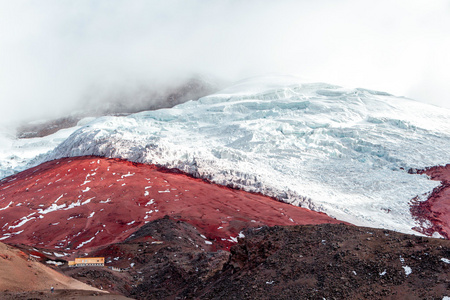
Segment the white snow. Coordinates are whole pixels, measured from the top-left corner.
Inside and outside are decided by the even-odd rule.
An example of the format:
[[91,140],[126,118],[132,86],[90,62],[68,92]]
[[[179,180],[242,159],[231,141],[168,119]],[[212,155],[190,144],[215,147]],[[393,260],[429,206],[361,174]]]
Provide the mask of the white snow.
[[78,249],[91,242],[95,237],[95,236],[90,239],[79,244],[76,248],[77,249]]
[[408,266],[402,266],[405,272],[405,275],[408,276],[412,273],[412,269]]
[[75,131],[82,126],[76,126],[71,128],[59,130],[58,132],[42,138],[17,139],[14,132],[10,131],[0,131],[0,179],[11,175],[17,172],[36,165],[36,160],[39,160],[39,157],[44,155],[49,151],[53,150],[55,147],[66,139]]
[[10,201],[10,203],[4,207],[2,208],[0,208],[0,211],[4,210],[10,207],[13,203],[13,201]]
[[146,216],[143,218],[145,219],[149,218],[149,214],[151,214],[155,211],[151,210],[146,212]]
[[121,176],[121,178],[124,178],[129,177],[135,175],[135,173],[131,173],[129,172],[126,174]]
[[447,264],[450,264],[450,259],[445,258],[441,258],[441,262],[442,261]]
[[[90,198],[82,202],[79,199],[77,202],[73,202],[66,207],[68,208],[64,208],[64,210],[68,210],[73,208],[76,207],[83,205],[85,205],[91,202],[92,198],[93,199],[97,197],[93,197],[91,198]],[[103,203],[107,203],[105,202],[100,202]]]
[[53,203],[53,204],[44,210],[45,209],[38,209],[38,213],[43,214],[45,214],[62,209],[64,209],[66,206],[66,204],[56,205],[58,204]]
[[63,193],[61,196],[56,199],[54,203],[57,203],[64,195]]
[[28,219],[26,218],[24,219],[16,225],[14,226],[9,226],[8,229],[14,229],[20,227],[29,221],[33,219],[34,219],[36,218],[32,218]]
[[21,230],[21,231],[10,233],[6,233],[2,235],[4,236],[0,238],[0,240],[3,240],[8,238],[14,235],[22,234],[21,233],[25,230]]
[[[433,238],[445,239],[445,237],[438,232],[434,232],[432,235]],[[430,228],[432,226],[431,222],[430,222],[427,220],[429,224],[428,224]],[[428,227],[423,227],[426,228]]]
[[[407,233],[415,233],[411,228],[418,225],[410,214],[409,201],[418,195],[422,200],[440,183],[429,180],[426,176],[408,173],[409,169],[448,164],[450,160],[450,110],[379,92],[359,88],[350,89],[324,83],[304,83],[293,77],[267,77],[243,81],[218,93],[168,109],[144,112],[124,117],[102,117],[77,130],[52,151],[35,159],[24,160],[12,169],[17,170],[41,162],[68,156],[95,155],[127,159],[135,162],[152,163],[182,170],[195,176],[205,178],[219,184],[228,185],[276,197],[287,202],[326,213],[336,218],[358,225],[391,229]],[[1,159],[0,169],[7,170],[5,160]],[[34,146],[27,144],[25,148]]]
[[64,263],[62,262],[60,262],[49,260],[45,262],[48,264],[52,264],[57,266],[64,265]]
[[405,261],[404,258],[400,256],[400,258],[399,258],[402,265],[402,267],[404,270],[406,276],[409,276],[412,272],[412,270],[409,266],[405,265]]
[[229,240],[228,238],[229,241],[236,243],[238,242],[237,237],[232,237],[231,235]]
[[90,198],[81,203],[81,205],[84,205],[90,203],[92,199],[96,198],[95,197],[91,197],[93,198]]

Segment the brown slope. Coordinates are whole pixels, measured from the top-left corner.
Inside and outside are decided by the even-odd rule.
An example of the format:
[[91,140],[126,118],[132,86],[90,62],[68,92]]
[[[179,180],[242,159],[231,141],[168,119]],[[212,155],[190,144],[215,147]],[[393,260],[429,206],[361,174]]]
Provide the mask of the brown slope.
[[249,193],[216,185],[178,173],[166,170],[150,165],[131,163],[123,160],[94,157],[77,157],[51,161],[0,181],[0,238],[3,242],[28,245],[53,250],[54,255],[72,256],[78,252],[87,252],[100,246],[122,241],[139,228],[148,222],[168,215],[172,218],[185,221],[197,227],[209,242],[204,245],[209,249],[227,249],[237,242],[237,237],[244,228],[261,226],[333,223],[341,223],[324,214],[289,205],[261,195]]
[[66,276],[34,260],[23,252],[11,246],[1,243],[0,244],[0,291],[4,291],[7,290],[11,292],[24,291],[43,290],[48,291],[52,285],[56,289],[86,290],[99,292],[99,290],[74,279]]

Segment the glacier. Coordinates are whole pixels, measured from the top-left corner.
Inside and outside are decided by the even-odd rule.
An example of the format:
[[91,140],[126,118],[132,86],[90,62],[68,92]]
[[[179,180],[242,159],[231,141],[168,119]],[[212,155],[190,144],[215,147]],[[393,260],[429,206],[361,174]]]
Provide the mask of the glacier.
[[16,133],[14,129],[10,127],[0,127],[0,179],[9,176],[33,166],[37,164],[35,162],[40,157],[51,151],[70,136],[75,131],[95,118],[88,117],[80,120],[77,124],[78,125],[71,128],[62,129],[57,132],[47,136],[43,137],[20,139],[16,138]]
[[143,112],[123,117],[102,117],[66,132],[71,134],[47,153],[42,152],[19,166],[15,170],[62,157],[92,155],[120,158],[136,162],[155,164],[180,170],[215,183],[264,194],[286,202],[326,213],[333,217],[358,225],[390,229],[406,233],[416,233],[411,228],[418,225],[410,213],[410,200],[416,197],[425,200],[427,196],[439,183],[408,170],[450,163],[450,110],[381,92],[358,88],[347,88],[325,83],[309,83],[290,76],[267,76],[245,80],[217,93],[167,109]]

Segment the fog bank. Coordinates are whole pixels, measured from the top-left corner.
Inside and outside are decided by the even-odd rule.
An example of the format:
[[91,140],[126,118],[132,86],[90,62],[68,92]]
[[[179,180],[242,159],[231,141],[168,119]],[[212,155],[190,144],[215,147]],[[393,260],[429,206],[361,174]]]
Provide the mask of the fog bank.
[[246,77],[274,73],[293,74],[309,80],[381,90],[450,108],[450,91],[448,71],[450,67],[450,3],[444,0],[372,1],[351,0],[337,1],[326,0],[312,1],[243,1],[227,0],[221,1],[179,0],[157,1],[119,1],[115,0],[93,1],[1,1],[0,6],[0,100],[1,104],[0,123],[9,124],[22,120],[55,116],[80,109],[95,96],[100,102],[115,94],[130,93],[143,87],[168,87],[196,75],[234,82]]

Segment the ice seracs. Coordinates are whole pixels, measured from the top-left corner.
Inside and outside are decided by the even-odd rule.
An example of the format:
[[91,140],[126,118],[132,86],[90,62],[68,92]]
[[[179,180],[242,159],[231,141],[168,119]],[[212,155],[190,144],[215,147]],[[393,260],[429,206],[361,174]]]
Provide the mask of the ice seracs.
[[95,155],[124,158],[133,161],[151,163],[177,168],[220,184],[230,185],[270,195],[291,203],[322,211],[341,219],[360,225],[388,228],[410,233],[415,222],[409,214],[409,201],[414,197],[428,194],[438,184],[422,176],[407,173],[410,168],[420,168],[448,163],[450,156],[447,150],[450,145],[450,111],[385,93],[361,89],[347,89],[323,83],[297,83],[294,77],[271,77],[243,82],[215,94],[168,109],[145,112],[126,117],[108,117],[102,118],[78,130],[47,156],[47,160],[66,156]]
[[166,109],[144,112],[125,117],[102,117],[79,129],[40,161],[70,156],[94,155],[121,158],[137,162],[150,163],[178,169],[223,185],[227,185],[265,194],[293,204],[324,212],[339,219],[359,225],[387,228],[409,233],[416,224],[409,211],[409,201],[418,195],[424,199],[438,184],[425,176],[407,173],[411,169],[450,163],[450,111],[385,93],[363,89],[349,89],[323,83],[303,83],[292,77],[268,77],[243,81],[218,93]]
[[0,179],[23,170],[30,166],[34,166],[33,161],[37,157],[46,153],[52,150],[71,135],[76,130],[87,123],[92,118],[87,118],[79,121],[76,127],[64,129],[50,135],[43,137],[21,139],[17,139],[11,130],[3,131],[3,128],[0,128]]

